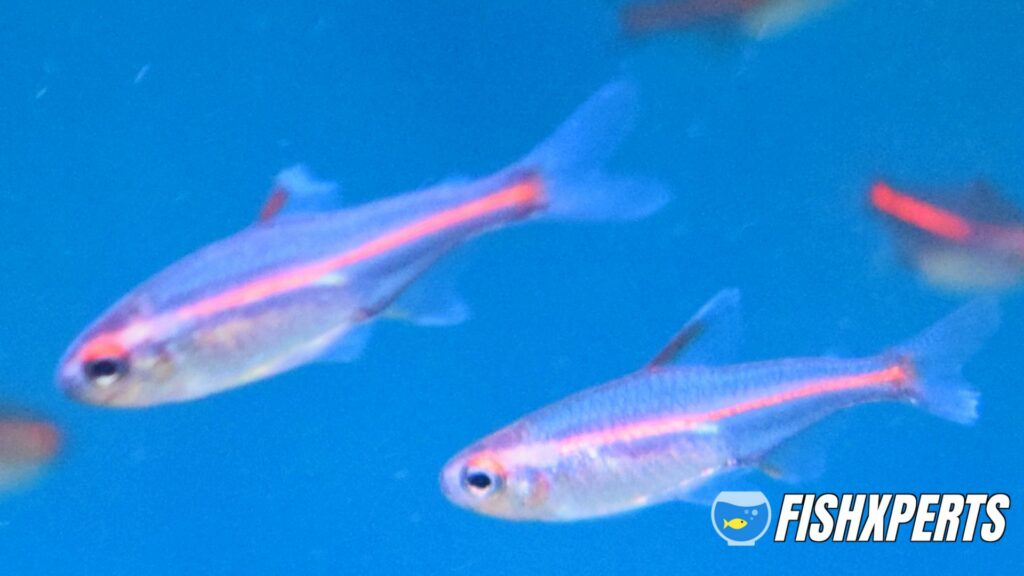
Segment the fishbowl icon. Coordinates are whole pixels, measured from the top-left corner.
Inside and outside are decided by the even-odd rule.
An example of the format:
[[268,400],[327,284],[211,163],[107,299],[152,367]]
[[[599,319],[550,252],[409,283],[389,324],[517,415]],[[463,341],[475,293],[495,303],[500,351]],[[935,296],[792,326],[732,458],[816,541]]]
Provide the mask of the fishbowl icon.
[[712,505],[711,512],[711,519],[717,534],[731,546],[753,546],[767,531],[771,523],[771,510],[768,500],[761,491],[725,491],[718,494]]

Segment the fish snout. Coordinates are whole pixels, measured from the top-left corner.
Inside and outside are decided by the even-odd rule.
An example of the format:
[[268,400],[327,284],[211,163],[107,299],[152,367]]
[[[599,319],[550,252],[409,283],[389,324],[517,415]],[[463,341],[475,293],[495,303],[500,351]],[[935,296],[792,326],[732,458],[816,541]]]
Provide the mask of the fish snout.
[[442,492],[450,502],[461,507],[468,507],[464,492],[461,487],[462,477],[462,471],[465,465],[458,459],[453,459],[443,467],[439,476],[439,481]]
[[60,362],[56,375],[56,382],[57,388],[67,396],[77,400],[82,393],[82,388],[86,387],[88,383],[86,381],[80,365],[74,361],[72,354],[68,354]]

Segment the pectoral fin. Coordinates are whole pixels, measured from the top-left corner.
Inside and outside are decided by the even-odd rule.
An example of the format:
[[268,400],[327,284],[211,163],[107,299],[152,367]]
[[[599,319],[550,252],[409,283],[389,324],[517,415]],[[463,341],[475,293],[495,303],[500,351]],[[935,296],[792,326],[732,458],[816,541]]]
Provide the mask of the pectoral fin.
[[326,345],[317,357],[317,361],[331,363],[349,363],[359,358],[365,349],[372,333],[373,325],[370,321],[352,328]]

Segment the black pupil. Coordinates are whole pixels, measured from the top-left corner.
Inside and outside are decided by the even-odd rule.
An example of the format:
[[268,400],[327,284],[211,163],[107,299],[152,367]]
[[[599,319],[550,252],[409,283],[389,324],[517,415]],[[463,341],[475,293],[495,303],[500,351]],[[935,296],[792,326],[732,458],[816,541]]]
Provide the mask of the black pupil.
[[487,474],[480,472],[475,472],[468,475],[466,479],[467,484],[475,488],[483,490],[488,488],[491,486],[492,482],[490,478]]
[[102,359],[90,362],[85,366],[87,375],[91,379],[107,378],[119,374],[121,370],[121,365],[119,361],[112,359]]

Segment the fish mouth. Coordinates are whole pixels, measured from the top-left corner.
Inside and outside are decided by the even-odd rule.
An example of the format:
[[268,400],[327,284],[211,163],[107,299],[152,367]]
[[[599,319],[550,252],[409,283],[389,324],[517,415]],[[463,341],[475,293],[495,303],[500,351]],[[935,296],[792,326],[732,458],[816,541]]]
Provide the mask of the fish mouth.
[[72,355],[68,354],[61,361],[58,366],[55,376],[56,387],[68,397],[77,398],[80,393],[80,388],[84,385],[74,364],[67,359]]
[[452,503],[461,506],[465,506],[459,499],[457,492],[460,483],[458,470],[460,469],[455,461],[449,461],[442,469],[439,475],[439,482],[441,490],[445,497]]
[[77,360],[80,350],[83,337],[79,335],[59,360],[54,378],[58,389],[66,396],[73,399],[80,399],[89,384],[85,381],[82,366]]

